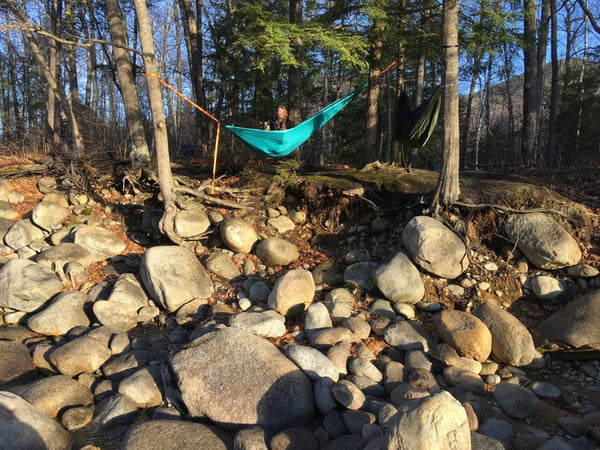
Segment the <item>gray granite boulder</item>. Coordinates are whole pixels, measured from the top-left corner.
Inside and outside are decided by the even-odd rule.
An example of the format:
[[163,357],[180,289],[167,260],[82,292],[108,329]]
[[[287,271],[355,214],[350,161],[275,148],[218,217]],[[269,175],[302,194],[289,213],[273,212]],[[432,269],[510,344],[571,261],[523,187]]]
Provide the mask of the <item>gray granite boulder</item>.
[[36,260],[37,262],[46,266],[54,270],[54,266],[62,269],[68,262],[78,262],[85,266],[87,266],[94,262],[94,256],[85,248],[77,244],[65,242],[49,248],[43,251],[37,255]]
[[278,237],[270,237],[261,240],[257,245],[255,251],[256,254],[265,265],[269,267],[280,266],[285,266],[298,259],[299,255],[295,245],[290,242]]
[[204,262],[206,269],[224,280],[234,280],[240,276],[240,271],[239,269],[233,260],[231,252],[227,251],[216,251],[209,255]]
[[468,268],[469,263],[466,252],[466,246],[459,236],[439,221],[427,216],[417,216],[410,220],[405,227],[402,237],[403,242],[414,262],[424,270],[440,277],[450,279],[456,278]]
[[199,210],[186,210],[184,211],[178,211],[174,220],[174,228],[177,234],[184,239],[193,240],[202,238],[207,232],[210,229],[211,223],[206,213]]
[[182,305],[196,298],[209,298],[213,291],[212,281],[208,273],[191,251],[179,246],[156,246],[145,251],[140,264],[140,276],[151,298],[169,312],[174,312]]
[[93,396],[91,391],[76,380],[72,378],[62,375],[55,375],[32,382],[20,390],[20,394],[24,399],[37,406],[50,417],[54,418],[63,413],[65,409],[75,406],[88,406],[92,404]]
[[63,285],[55,272],[40,264],[28,260],[13,258],[6,262],[0,269],[0,307],[5,307],[20,311],[31,312],[36,310],[58,293],[63,290]]
[[540,402],[534,392],[525,387],[507,382],[504,382],[497,385],[494,391],[494,397],[504,412],[511,417],[523,419],[533,416],[538,410]]
[[0,385],[13,382],[30,381],[36,377],[36,367],[27,347],[23,343],[5,340],[0,340],[0,353],[2,356],[0,359]]
[[14,393],[4,391],[0,391],[0,432],[0,448],[7,449],[44,449],[65,450],[70,448],[70,437],[66,430],[57,422],[51,418],[39,408]]
[[93,256],[95,261],[102,261],[122,253],[125,249],[125,243],[117,236],[111,232],[99,226],[87,225],[74,227],[73,233],[73,242],[87,249]]
[[410,402],[405,406],[399,409],[398,413],[389,422],[385,435],[383,449],[403,449],[407,450],[428,449],[469,450],[471,446],[470,430],[466,411],[459,401],[446,391],[442,391],[428,397]]
[[49,201],[43,201],[36,204],[32,211],[32,221],[38,226],[44,230],[50,232],[53,230],[60,228],[63,221],[69,216],[70,212],[65,206]]
[[154,420],[136,425],[129,430],[124,438],[121,448],[125,450],[146,450],[151,448],[164,450],[195,449],[228,450],[233,448],[233,439],[226,433],[218,428],[200,423],[187,421],[159,420]]
[[233,218],[222,221],[219,226],[221,238],[227,247],[236,253],[250,253],[254,245],[260,238],[250,223],[240,218]]
[[30,316],[27,321],[27,326],[33,331],[49,336],[54,336],[63,335],[73,328],[80,326],[89,326],[91,322],[84,309],[85,304],[88,300],[87,294],[83,292],[75,290],[61,293],[46,307],[40,311]]
[[381,265],[373,272],[373,279],[378,288],[389,301],[414,304],[421,300],[425,292],[425,288],[418,270],[410,260],[404,253],[401,252],[396,254],[390,262]]
[[600,288],[569,302],[566,306],[555,312],[543,321],[534,329],[533,333],[536,343],[543,347],[554,350],[559,349],[600,350],[600,327],[598,323],[598,317],[600,317]]
[[44,235],[42,229],[38,227],[29,219],[24,219],[14,223],[7,232],[4,238],[4,243],[14,250],[17,250],[30,244],[35,241],[43,239]]
[[535,349],[532,336],[525,326],[514,316],[502,308],[491,301],[487,301],[473,309],[472,314],[479,318],[488,328],[492,337],[492,354],[500,361],[504,363],[516,366],[523,366],[528,364],[539,355]]
[[576,241],[565,229],[562,225],[546,214],[540,213],[531,213],[527,214],[515,214],[507,219],[504,229],[509,239],[514,242],[532,264],[542,269],[557,269],[575,265],[580,262],[582,255],[581,251]]
[[184,404],[192,418],[205,416],[215,423],[231,428],[238,428],[255,425],[277,432],[293,425],[305,425],[312,419],[315,411],[312,386],[307,376],[272,344],[268,341],[242,329],[231,327],[207,334],[191,342],[171,357],[169,363],[172,379],[170,384],[177,386]]
[[309,271],[302,269],[296,269],[288,272],[283,276],[277,280],[273,288],[268,297],[268,307],[287,317],[292,317],[302,313],[312,302],[315,294],[315,284],[312,275]]

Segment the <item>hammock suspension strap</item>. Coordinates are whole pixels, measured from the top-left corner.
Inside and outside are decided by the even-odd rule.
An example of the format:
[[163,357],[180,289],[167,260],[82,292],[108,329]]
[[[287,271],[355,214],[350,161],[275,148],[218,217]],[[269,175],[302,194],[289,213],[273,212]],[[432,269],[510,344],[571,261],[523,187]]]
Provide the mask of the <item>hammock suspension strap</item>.
[[215,117],[179,91],[169,84],[156,74],[151,73],[147,73],[145,77],[153,77],[157,79],[160,83],[172,91],[200,111],[206,115],[211,119],[216,122],[217,126],[214,148],[213,155],[212,181],[211,186],[211,194],[214,193],[214,189],[216,176],[216,170],[218,149],[220,136],[221,124],[219,120]]

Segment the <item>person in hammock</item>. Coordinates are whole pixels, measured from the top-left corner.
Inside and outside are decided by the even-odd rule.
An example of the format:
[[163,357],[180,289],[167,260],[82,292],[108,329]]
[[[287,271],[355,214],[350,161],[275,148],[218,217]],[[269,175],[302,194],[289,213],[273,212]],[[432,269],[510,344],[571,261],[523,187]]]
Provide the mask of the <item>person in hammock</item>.
[[282,105],[278,105],[277,109],[275,113],[271,119],[267,123],[265,129],[273,131],[274,130],[283,130],[287,129],[287,123],[288,113],[286,107]]

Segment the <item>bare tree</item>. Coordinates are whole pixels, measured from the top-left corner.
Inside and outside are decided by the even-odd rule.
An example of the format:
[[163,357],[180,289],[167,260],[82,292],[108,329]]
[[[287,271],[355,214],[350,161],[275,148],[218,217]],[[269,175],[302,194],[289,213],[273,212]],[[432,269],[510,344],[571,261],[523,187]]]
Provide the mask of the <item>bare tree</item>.
[[[301,120],[300,103],[301,105],[302,71],[302,57],[303,43],[302,38],[298,36],[292,39],[291,43],[296,61],[298,67],[290,66],[289,71],[288,96],[288,119],[292,125],[297,125]],[[289,13],[290,23],[294,24],[298,24],[302,23],[303,17],[303,4],[302,0],[290,0],[289,5]]]
[[[174,190],[173,179],[170,164],[167,129],[163,109],[163,101],[160,80],[155,76],[148,76],[147,81],[148,94],[152,113],[157,160],[157,166],[160,190],[163,197],[164,213],[159,224],[160,229],[172,242],[182,245],[183,241],[175,231],[174,222],[178,210],[177,203],[177,195]],[[145,67],[148,74],[158,74],[158,68],[152,32],[145,0],[134,0],[134,5],[137,17]]]
[[71,102],[62,89],[55,75],[49,65],[35,35],[30,31],[31,27],[24,12],[13,2],[3,0],[2,4],[10,10],[14,18],[22,29],[25,37],[30,47],[40,72],[45,78],[50,88],[58,100],[65,114],[71,129],[72,138],[73,142],[72,153],[73,160],[80,161],[84,150],[84,143],[80,132],[79,125],[73,110]]
[[[295,126],[301,122],[301,112],[300,107],[302,99],[302,85],[303,75],[302,62],[303,42],[301,36],[297,36],[292,39],[291,44],[296,62],[298,66],[290,66],[288,73],[288,120],[291,126]],[[289,21],[293,24],[301,24],[303,20],[303,0],[289,0]],[[294,157],[299,158],[299,148],[294,151]]]
[[[55,92],[49,88],[47,95],[46,104],[47,116],[46,120],[47,126],[47,137],[54,146],[58,147],[61,143],[59,128],[60,124],[57,108],[57,101]],[[48,66],[51,76],[58,80],[58,76],[59,72],[57,42],[54,40],[49,40],[49,47]],[[48,5],[50,10],[49,13],[52,33],[56,35],[60,19],[60,10],[62,3],[60,0],[52,0]]]
[[369,163],[377,160],[377,145],[378,117],[377,113],[379,90],[379,80],[381,71],[380,67],[382,55],[382,51],[383,43],[381,39],[377,39],[374,45],[367,91],[367,105],[366,132],[364,162]]
[[106,9],[110,35],[113,42],[119,45],[112,46],[117,71],[120,83],[120,91],[122,95],[128,130],[131,141],[132,149],[130,155],[132,162],[136,164],[150,159],[149,149],[146,140],[143,119],[138,97],[135,81],[132,70],[129,52],[125,49],[128,48],[127,29],[118,0],[106,0]]
[[550,4],[551,26],[551,80],[551,87],[549,113],[548,140],[546,155],[546,165],[553,166],[556,162],[557,145],[556,138],[556,131],[558,107],[559,87],[559,66],[557,46],[558,42],[557,7],[556,0],[549,0]]
[[458,0],[443,0],[442,9],[442,95],[443,163],[437,188],[432,204],[432,212],[437,213],[440,205],[448,205],[458,200],[460,194],[459,175],[459,112],[458,89]]
[[[196,102],[201,108],[206,108],[205,91],[203,71],[203,61],[202,46],[203,42],[202,23],[202,16],[203,0],[196,0],[194,5],[191,0],[179,0],[180,7],[184,29],[186,45],[188,52],[189,65]],[[197,143],[203,154],[209,149],[207,137],[208,133],[208,125],[204,118],[203,114],[197,109],[195,119],[196,119]]]
[[536,0],[524,0],[524,5],[523,10],[524,14],[523,23],[524,30],[523,34],[524,46],[523,50],[524,54],[524,71],[523,94],[523,114],[521,152],[522,162],[527,165],[531,165],[535,153],[537,129],[537,114],[536,105],[538,83],[537,76],[536,33],[537,28],[536,21]]

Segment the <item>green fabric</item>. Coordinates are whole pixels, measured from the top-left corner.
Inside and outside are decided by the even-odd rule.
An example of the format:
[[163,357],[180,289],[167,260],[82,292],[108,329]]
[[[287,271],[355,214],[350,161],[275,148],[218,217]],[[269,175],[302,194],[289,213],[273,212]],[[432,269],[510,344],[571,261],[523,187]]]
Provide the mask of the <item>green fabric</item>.
[[407,99],[404,93],[400,96],[397,109],[397,116],[396,137],[400,143],[409,148],[419,148],[424,146],[430,138],[436,126],[441,106],[441,91],[438,86],[434,91],[430,99],[424,102],[419,107],[412,109],[408,105]]
[[305,142],[356,97],[360,92],[366,88],[367,84],[365,84],[343,97],[330,104],[305,121],[290,129],[284,130],[274,130],[274,131],[239,127],[228,125],[225,127],[250,148],[257,153],[273,157],[283,157],[288,155]]

